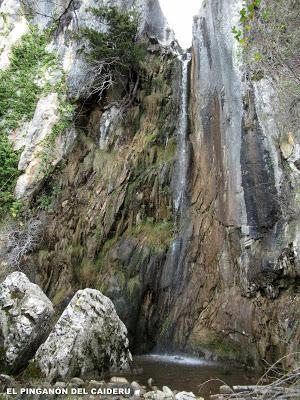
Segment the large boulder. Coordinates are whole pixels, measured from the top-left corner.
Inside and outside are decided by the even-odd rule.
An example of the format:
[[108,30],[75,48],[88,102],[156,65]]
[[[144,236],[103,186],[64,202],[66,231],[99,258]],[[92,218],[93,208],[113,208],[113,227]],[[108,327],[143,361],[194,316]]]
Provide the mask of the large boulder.
[[54,312],[52,303],[38,286],[29,281],[25,274],[18,272],[14,272],[8,276],[0,286],[0,342],[2,357],[2,361],[8,370],[15,372],[25,367],[29,360],[34,356],[35,352],[46,338],[50,330],[51,318]]
[[63,313],[46,341],[37,351],[35,359],[42,374],[52,380],[63,379],[67,377],[95,377],[107,372],[123,371],[129,369],[129,365],[132,358],[128,348],[127,329],[118,316],[111,300],[103,295],[99,291],[92,289],[85,289],[77,292]]

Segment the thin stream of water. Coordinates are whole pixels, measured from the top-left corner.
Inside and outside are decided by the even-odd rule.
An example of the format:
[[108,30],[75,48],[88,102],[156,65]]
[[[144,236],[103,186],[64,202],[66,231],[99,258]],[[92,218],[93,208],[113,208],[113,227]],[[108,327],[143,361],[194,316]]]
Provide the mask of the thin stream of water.
[[188,178],[189,157],[188,140],[188,99],[189,95],[188,91],[189,83],[189,64],[191,60],[191,54],[187,52],[180,56],[181,64],[180,102],[177,135],[177,159],[173,176],[172,192],[174,215],[174,222],[179,232],[172,242],[166,263],[168,266],[166,269],[172,278],[171,284],[174,289],[181,280],[182,264],[184,259],[185,243],[184,225],[186,217],[187,200]]
[[182,216],[182,213],[186,204],[187,181],[188,167],[189,163],[187,138],[188,132],[188,93],[189,71],[189,64],[191,60],[191,54],[188,52],[181,57],[182,69],[182,75],[180,91],[180,101],[179,124],[177,134],[178,161],[177,168],[177,178],[174,187],[174,206],[175,214]]

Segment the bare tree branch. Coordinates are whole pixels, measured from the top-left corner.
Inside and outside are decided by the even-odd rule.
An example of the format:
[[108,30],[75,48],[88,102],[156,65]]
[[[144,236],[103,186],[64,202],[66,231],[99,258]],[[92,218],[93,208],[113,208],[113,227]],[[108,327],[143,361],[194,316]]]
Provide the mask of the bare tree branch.
[[[69,0],[67,4],[63,9],[59,11],[58,15],[55,15],[55,12],[52,15],[43,13],[40,9],[38,9],[36,4],[34,0],[21,0],[21,3],[23,6],[25,11],[27,8],[30,11],[24,13],[26,14],[24,15],[38,15],[51,20],[59,25],[64,16],[70,11],[73,6],[74,2],[74,0]],[[54,7],[56,4],[59,8],[61,6],[60,4],[54,2],[53,1]],[[54,8],[54,12],[55,11],[55,7]],[[44,3],[47,4],[47,2]]]
[[0,256],[6,263],[9,268],[17,269],[21,269],[22,261],[24,256],[34,250],[41,241],[42,225],[43,227],[42,221],[40,220],[31,219],[22,225],[11,225],[7,226],[5,230],[0,233],[0,241],[2,245],[0,249]]

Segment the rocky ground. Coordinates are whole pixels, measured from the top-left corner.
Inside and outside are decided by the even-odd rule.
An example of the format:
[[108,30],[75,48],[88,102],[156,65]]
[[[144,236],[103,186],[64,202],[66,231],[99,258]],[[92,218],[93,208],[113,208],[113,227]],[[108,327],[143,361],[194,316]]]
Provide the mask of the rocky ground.
[[[191,392],[171,390],[168,386],[164,386],[160,389],[154,385],[152,378],[149,378],[147,386],[141,385],[135,381],[131,382],[123,377],[113,377],[109,380],[96,381],[96,380],[85,381],[79,378],[73,378],[68,381],[57,382],[51,385],[45,382],[27,382],[26,386],[8,375],[0,374],[0,394],[0,399],[5,400],[10,398],[21,399],[54,399],[59,398],[64,400],[71,399],[77,400],[82,398],[82,396],[90,400],[103,399],[110,399],[110,400],[131,398],[136,399],[159,400],[204,400],[204,397],[197,397]],[[254,400],[263,399],[267,400],[271,399],[284,400],[290,399],[299,400],[300,396],[299,374],[297,373],[293,383],[286,387],[284,381],[288,378],[286,376],[269,384],[262,385],[240,386],[234,386],[222,385],[219,389],[220,394],[209,395],[209,400],[225,400],[229,399],[242,400]],[[25,390],[31,390],[30,394]]]
[[[178,391],[172,391],[169,387],[164,386],[160,389],[152,384],[152,378],[148,379],[148,386],[141,386],[137,381],[129,382],[125,377],[113,377],[108,381],[97,381],[95,380],[85,381],[79,378],[72,378],[71,380],[58,382],[52,385],[42,382],[35,381],[30,384],[27,382],[25,386],[8,375],[1,374],[0,377],[0,389],[3,394],[0,399],[12,398],[13,387],[16,393],[13,397],[19,399],[44,399],[45,397],[51,399],[57,398],[66,399],[71,398],[75,399],[79,396],[86,395],[88,399],[103,399],[107,398],[112,399],[119,399],[131,397],[137,399],[141,398],[151,400],[203,400],[203,397],[196,397],[192,392]],[[32,394],[21,393],[21,389],[25,391],[26,387],[32,389],[37,388],[40,393]],[[52,389],[56,394],[50,394]],[[116,394],[117,390],[120,394]]]
[[[26,275],[20,272],[13,272],[0,285],[0,340],[1,358],[0,393],[0,400],[13,397],[17,399],[74,398],[85,395],[89,399],[108,398],[112,399],[132,397],[153,400],[202,400],[191,392],[177,391],[165,386],[158,388],[150,377],[146,387],[135,381],[131,382],[124,377],[137,372],[133,367],[126,327],[118,316],[111,300],[95,289],[80,290],[76,293],[60,316],[54,314],[54,309],[51,302],[40,288],[29,280]],[[288,370],[284,373],[278,373],[276,363],[265,376],[260,385],[254,386],[220,386],[220,394],[212,395],[211,399],[223,400],[230,399],[299,399],[300,389],[300,369]],[[99,380],[99,377],[110,377],[109,381]],[[273,374],[277,374],[275,379],[270,379]]]

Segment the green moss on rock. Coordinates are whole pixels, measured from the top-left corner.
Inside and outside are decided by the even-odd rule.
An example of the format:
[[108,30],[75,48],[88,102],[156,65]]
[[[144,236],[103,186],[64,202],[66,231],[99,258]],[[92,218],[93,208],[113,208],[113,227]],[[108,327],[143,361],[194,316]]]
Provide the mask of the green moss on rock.
[[[14,150],[13,146],[9,139],[9,135],[13,135],[15,130],[19,128],[25,122],[31,120],[35,111],[37,103],[41,96],[49,93],[53,91],[60,93],[66,89],[63,89],[63,75],[53,84],[45,79],[45,74],[60,70],[58,55],[47,51],[47,45],[51,37],[51,31],[50,29],[40,33],[36,27],[30,25],[30,30],[21,39],[20,43],[12,49],[10,60],[10,64],[8,68],[0,72],[0,180],[1,184],[0,191],[0,216],[11,209],[15,209],[14,205],[15,201],[13,191],[18,177],[20,173],[18,166],[20,152]],[[67,114],[65,109],[70,110],[65,101],[62,104],[61,116],[60,120],[53,129],[51,140],[54,140],[58,133],[66,127]]]
[[43,374],[42,374],[40,369],[36,361],[34,360],[32,360],[28,365],[21,375],[22,380],[28,381],[30,382],[38,380],[42,378],[43,378]]
[[134,226],[126,231],[126,236],[137,238],[140,242],[146,245],[155,251],[162,251],[166,250],[169,246],[174,238],[174,223],[167,221],[163,221],[155,222],[148,219],[148,221],[145,221],[140,224]]
[[240,363],[248,364],[249,355],[248,350],[244,348],[238,343],[228,338],[221,338],[211,335],[204,338],[194,339],[192,345],[193,351],[200,354],[206,351],[210,352],[219,359],[225,360],[229,360],[234,361]]

